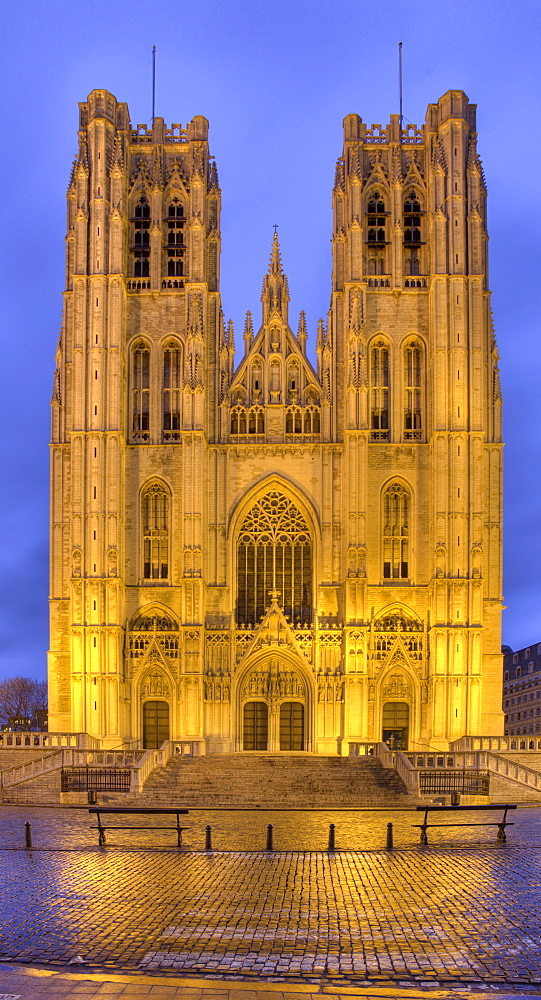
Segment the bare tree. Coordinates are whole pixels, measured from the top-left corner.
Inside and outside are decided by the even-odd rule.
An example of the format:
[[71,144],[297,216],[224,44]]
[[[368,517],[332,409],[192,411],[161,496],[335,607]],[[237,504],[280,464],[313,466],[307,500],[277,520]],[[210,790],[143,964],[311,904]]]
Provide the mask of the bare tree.
[[46,716],[47,702],[47,682],[21,677],[14,677],[0,681],[0,722],[12,729],[25,729],[38,726],[40,729]]

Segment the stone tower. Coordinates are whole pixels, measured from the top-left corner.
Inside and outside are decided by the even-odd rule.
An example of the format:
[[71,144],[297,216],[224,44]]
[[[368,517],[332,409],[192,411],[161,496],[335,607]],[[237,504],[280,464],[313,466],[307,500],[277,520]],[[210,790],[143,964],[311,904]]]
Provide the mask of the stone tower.
[[410,748],[446,745],[461,734],[501,733],[501,451],[499,382],[488,294],[484,179],[476,149],[475,110],[461,91],[451,91],[429,108],[424,127],[365,126],[357,115],[347,116],[334,190],[333,271],[330,315],[318,324],[315,370],[308,358],[304,313],[295,335],[288,322],[289,291],[276,234],[263,284],[261,326],[246,315],[243,358],[236,368],[233,327],[222,322],[219,296],[220,192],[203,117],[167,129],[161,119],[132,130],[127,107],[105,91],[94,91],[80,108],[79,150],[68,193],[67,271],[64,316],[53,395],[50,702],[50,730],[86,731],[110,747],[129,741],[152,747],[171,737],[200,753],[246,750],[300,750],[348,754],[350,743],[394,738]]

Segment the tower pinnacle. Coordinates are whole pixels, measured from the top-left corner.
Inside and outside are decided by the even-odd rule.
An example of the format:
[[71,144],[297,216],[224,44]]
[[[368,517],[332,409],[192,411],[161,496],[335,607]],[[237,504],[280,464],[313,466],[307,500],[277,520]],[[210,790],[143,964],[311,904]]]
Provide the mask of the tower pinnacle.
[[287,277],[283,271],[278,236],[275,228],[272,242],[269,269],[263,280],[263,287],[261,299],[263,306],[263,323],[267,322],[274,311],[284,323],[288,323],[288,313],[289,293]]

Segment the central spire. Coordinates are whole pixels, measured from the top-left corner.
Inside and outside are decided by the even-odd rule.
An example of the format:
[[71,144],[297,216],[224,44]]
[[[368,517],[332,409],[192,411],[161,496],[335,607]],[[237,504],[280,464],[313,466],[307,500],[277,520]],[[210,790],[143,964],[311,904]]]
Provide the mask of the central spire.
[[269,269],[263,280],[263,287],[261,299],[263,307],[262,314],[262,320],[263,324],[267,323],[273,313],[277,313],[279,317],[284,323],[288,323],[288,313],[289,293],[287,276],[283,273],[278,235],[275,226],[271,249]]

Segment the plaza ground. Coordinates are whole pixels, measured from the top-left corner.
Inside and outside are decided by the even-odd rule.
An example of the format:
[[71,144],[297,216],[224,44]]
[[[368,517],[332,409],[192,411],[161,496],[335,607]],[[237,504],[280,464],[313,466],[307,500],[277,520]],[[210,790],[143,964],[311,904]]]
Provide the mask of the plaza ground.
[[[3,809],[0,845],[0,995],[27,997],[110,995],[202,1000],[260,1000],[289,997],[336,996],[395,997],[541,994],[541,835],[538,810],[519,810],[507,844],[495,844],[493,831],[476,831],[477,843],[398,846],[395,850],[245,850],[203,850],[171,847],[171,833],[158,834],[165,842],[153,847],[136,842],[140,834],[112,835],[109,845],[99,848],[87,813],[79,811]],[[265,815],[237,814],[236,841],[257,822],[264,829]],[[356,816],[358,833],[369,819],[375,832],[384,831],[389,814]],[[33,850],[22,847],[26,816],[32,816]],[[195,811],[186,819],[194,825],[186,839],[197,841],[202,818]],[[290,829],[281,833],[285,842],[300,822],[299,814],[290,814]],[[343,815],[335,816],[339,846]],[[410,812],[408,828],[419,819]]]

